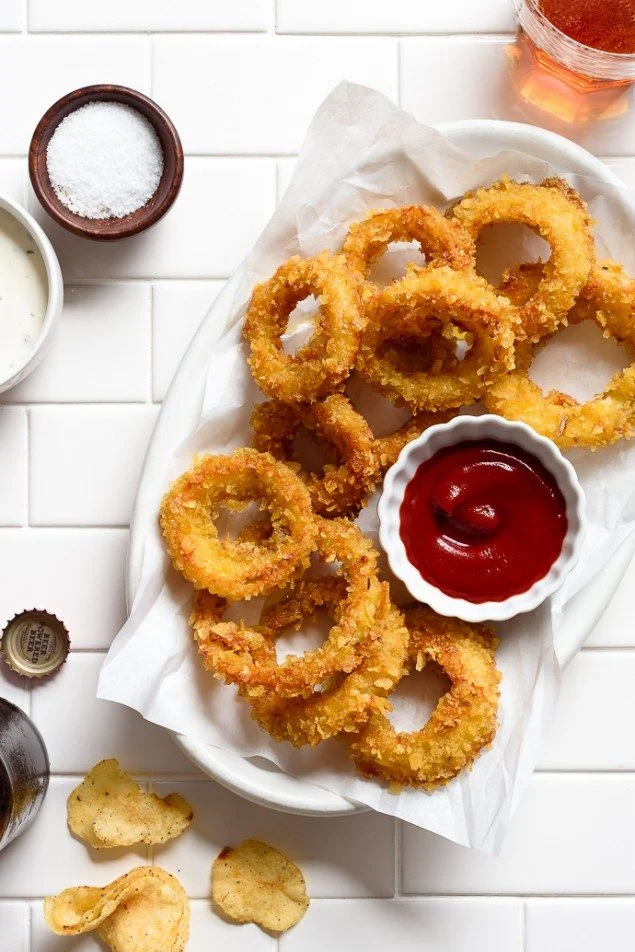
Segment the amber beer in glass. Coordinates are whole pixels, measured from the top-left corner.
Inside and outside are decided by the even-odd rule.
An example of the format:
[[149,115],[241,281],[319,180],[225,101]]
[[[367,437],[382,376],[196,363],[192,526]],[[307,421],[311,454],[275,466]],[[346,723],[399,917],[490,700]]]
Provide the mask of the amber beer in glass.
[[632,107],[631,88],[635,80],[635,0],[513,0],[518,17],[518,38],[512,51],[514,81],[518,95],[529,106],[549,114],[567,126],[583,125],[591,121],[611,119],[626,115]]

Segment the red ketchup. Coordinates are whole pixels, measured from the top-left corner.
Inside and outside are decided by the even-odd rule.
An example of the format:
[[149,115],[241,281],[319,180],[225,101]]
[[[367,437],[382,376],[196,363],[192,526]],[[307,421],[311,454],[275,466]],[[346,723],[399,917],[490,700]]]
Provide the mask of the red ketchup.
[[527,591],[535,582],[545,577],[560,554],[567,529],[566,503],[555,479],[536,457],[514,445],[494,440],[477,440],[444,448],[421,464],[406,488],[400,511],[400,534],[410,561],[427,581],[448,595],[476,603],[504,600],[513,595]]

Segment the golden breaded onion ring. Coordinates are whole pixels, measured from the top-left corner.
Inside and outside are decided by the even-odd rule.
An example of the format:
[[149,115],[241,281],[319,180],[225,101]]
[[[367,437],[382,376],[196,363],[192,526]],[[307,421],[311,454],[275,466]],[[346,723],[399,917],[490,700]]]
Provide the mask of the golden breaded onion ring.
[[[526,374],[532,355],[530,351],[521,368],[502,377],[483,398],[489,411],[513,420],[521,420],[552,440],[562,449],[584,447],[594,450],[631,436],[635,430],[635,363],[615,375],[603,392],[591,400],[582,404],[569,395],[555,390],[545,394]],[[594,268],[588,281],[568,316],[568,324],[578,324],[586,320],[593,320],[605,336],[615,338],[635,359],[635,281],[627,276],[621,267],[612,262],[604,262]],[[505,275],[504,284],[517,299],[522,300],[540,280],[540,266],[522,266]]]
[[[254,288],[244,327],[244,336],[250,346],[249,364],[255,380],[265,395],[290,403],[314,401],[331,393],[347,378],[353,366],[365,320],[361,304],[360,281],[343,256],[323,252],[314,258],[306,259],[294,256],[280,266],[272,278]],[[281,338],[286,328],[289,316],[298,302],[311,295],[320,299],[320,310],[315,330],[309,341],[293,356],[284,352]]]
[[408,670],[422,670],[427,660],[435,661],[451,680],[451,688],[439,701],[429,720],[420,730],[410,733],[396,733],[385,712],[390,706],[378,707],[358,734],[344,740],[358,770],[366,777],[380,777],[395,786],[410,786],[430,789],[447,783],[472,763],[480,751],[493,741],[497,727],[500,673],[495,666],[494,650],[498,642],[485,625],[469,625],[458,620],[436,615],[430,608],[419,606],[406,612],[406,624],[410,634]]
[[475,266],[475,244],[471,236],[457,221],[447,219],[433,207],[420,205],[410,205],[371,212],[367,218],[350,226],[341,251],[350,265],[368,281],[371,266],[386,250],[391,242],[417,242],[422,253],[433,266],[446,265],[456,270],[469,270]]
[[[289,657],[280,663],[268,649],[271,642],[262,626],[248,627],[241,623],[221,620],[227,604],[207,593],[199,591],[190,620],[204,665],[220,679],[237,685],[253,696],[262,696],[265,691],[274,692],[277,697],[293,697],[309,693],[331,675],[350,672],[359,664],[371,641],[378,636],[377,616],[381,587],[376,577],[377,554],[370,542],[353,523],[343,519],[325,520],[317,518],[317,553],[323,563],[338,562],[340,566],[329,584],[338,585],[343,578],[346,590],[338,620],[321,646],[300,656]],[[302,580],[298,591],[303,592],[309,582]]]
[[[174,482],[161,502],[160,523],[175,568],[197,587],[234,600],[262,595],[286,583],[308,565],[316,534],[316,529],[308,490],[296,474],[285,465],[253,449],[240,449],[228,455],[198,457],[190,469]],[[219,538],[214,520],[222,506],[241,510],[254,499],[270,514],[271,532],[268,538],[254,541],[244,535],[239,539]]]
[[[474,402],[487,387],[514,365],[514,331],[518,320],[516,311],[505,298],[496,295],[486,281],[475,274],[455,271],[442,266],[436,268],[410,269],[404,278],[385,287],[372,298],[367,307],[369,319],[356,364],[360,376],[373,388],[399,405],[408,405],[414,412],[445,410]],[[449,333],[467,334],[474,340],[471,349],[457,367],[432,374],[425,370],[417,371],[403,365],[395,351],[384,350],[385,342],[418,333],[423,339],[440,326]]]
[[528,340],[535,341],[552,332],[566,320],[566,316],[588,279],[595,257],[591,220],[585,202],[561,179],[547,179],[540,185],[516,182],[506,178],[491,186],[467,195],[451,209],[450,214],[464,226],[475,240],[485,226],[503,222],[524,224],[536,232],[551,246],[551,256],[545,265],[541,281],[535,292],[521,308],[521,322],[524,334]]
[[[360,664],[342,678],[333,678],[306,698],[299,697],[282,702],[265,695],[249,697],[254,719],[276,740],[289,742],[296,747],[315,746],[323,740],[345,732],[355,731],[368,719],[373,704],[387,695],[403,676],[408,640],[408,635],[402,615],[392,604],[387,583],[381,583],[381,606],[376,617],[381,633],[372,642]],[[324,607],[337,619],[341,613],[345,595],[343,580],[325,576],[293,590],[284,601],[276,605],[262,616],[261,625],[269,638],[270,650],[275,655],[275,642],[283,630],[292,625],[297,627],[312,617],[318,609]],[[340,584],[334,587],[333,580]]]
[[[373,434],[365,419],[355,411],[350,402],[343,394],[337,393],[309,405],[291,405],[272,400],[257,406],[250,420],[254,433],[254,445],[257,450],[270,453],[274,458],[293,467],[309,490],[314,511],[326,517],[352,515],[358,512],[380,478],[373,449],[374,441]],[[293,462],[294,440],[301,426],[315,432],[318,441],[334,447],[340,462],[325,464],[321,474],[307,472],[297,463]]]

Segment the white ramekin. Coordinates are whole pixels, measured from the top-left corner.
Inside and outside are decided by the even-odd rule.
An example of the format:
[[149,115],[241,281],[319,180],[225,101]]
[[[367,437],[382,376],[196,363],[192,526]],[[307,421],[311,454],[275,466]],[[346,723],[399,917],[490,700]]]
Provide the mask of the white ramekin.
[[[415,599],[428,605],[440,615],[460,618],[468,622],[501,621],[536,608],[559,588],[579,558],[585,530],[585,497],[574,469],[551,440],[541,436],[524,423],[508,421],[496,415],[458,416],[448,423],[430,427],[422,435],[405,446],[396,462],[386,474],[378,509],[380,525],[379,538],[393,573],[402,580]],[[408,558],[400,533],[400,509],[406,487],[420,465],[442,448],[469,440],[492,439],[514,444],[537,457],[556,480],[566,502],[568,526],[561,553],[549,572],[526,591],[504,600],[476,603],[447,595],[425,580]]]
[[0,195],[0,208],[4,209],[20,222],[32,237],[44,261],[47,276],[48,290],[47,306],[39,336],[26,360],[11,376],[0,381],[0,393],[4,392],[25,379],[37,366],[45,355],[51,343],[53,330],[61,316],[63,305],[63,279],[58,259],[50,241],[37,221],[20,205],[8,197]]

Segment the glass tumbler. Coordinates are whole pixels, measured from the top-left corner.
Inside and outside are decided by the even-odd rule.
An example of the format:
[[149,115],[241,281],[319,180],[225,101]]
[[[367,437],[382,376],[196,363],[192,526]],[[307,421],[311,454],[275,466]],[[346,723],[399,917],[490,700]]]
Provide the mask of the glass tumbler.
[[0,697],[0,849],[4,848],[33,822],[39,811],[48,787],[49,777],[49,760],[41,735],[28,716],[20,709],[5,699]]
[[[513,0],[518,20],[518,38],[512,53],[514,82],[518,96],[531,107],[551,115],[566,126],[582,126],[591,121],[613,119],[625,115],[633,105],[629,89],[635,81],[635,53],[613,53],[583,45],[570,37],[553,25],[540,9],[539,0]],[[611,0],[606,0],[606,10],[610,13]],[[573,7],[581,0],[570,0]]]

